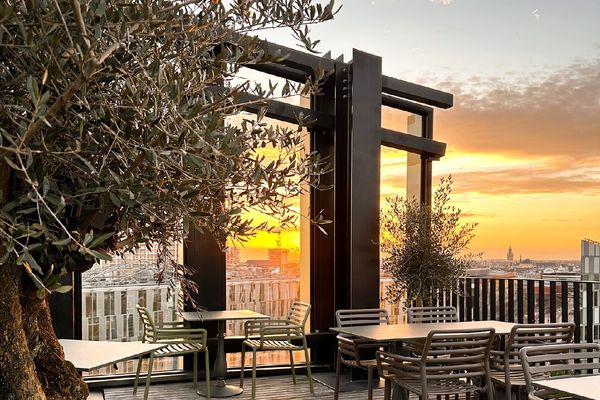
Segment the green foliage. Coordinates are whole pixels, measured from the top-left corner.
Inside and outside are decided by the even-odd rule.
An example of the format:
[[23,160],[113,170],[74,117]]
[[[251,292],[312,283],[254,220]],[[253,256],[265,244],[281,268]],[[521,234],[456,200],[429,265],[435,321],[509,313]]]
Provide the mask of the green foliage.
[[[283,61],[285,54],[269,54],[265,43],[247,34],[263,29],[288,28],[312,52],[316,43],[309,38],[308,25],[331,19],[335,11],[333,1],[321,4],[316,0],[242,0],[223,3],[216,1],[127,0],[116,2],[101,0],[30,0],[22,1],[2,0],[0,12],[0,263],[15,262],[23,266],[38,288],[39,296],[49,291],[65,291],[56,278],[66,272],[87,270],[96,261],[110,259],[109,253],[123,253],[144,245],[184,239],[191,226],[211,234],[223,244],[228,236],[241,237],[253,234],[254,227],[240,215],[252,208],[289,220],[291,210],[285,199],[301,192],[301,183],[319,176],[326,168],[315,153],[301,158],[302,140],[298,129],[273,128],[264,122],[265,110],[238,127],[225,124],[226,117],[240,114],[239,102],[246,101],[248,93],[264,97],[314,92],[326,72],[318,70],[304,86],[286,82],[283,89],[269,83],[269,89],[234,78],[243,65]],[[274,161],[265,165],[260,148],[278,149]],[[310,123],[299,115],[299,126]]]
[[391,302],[396,302],[406,297],[408,305],[414,300],[425,300],[435,298],[438,290],[458,290],[458,280],[471,264],[475,255],[464,252],[474,236],[473,231],[477,223],[460,223],[461,210],[448,204],[452,188],[452,177],[443,178],[434,196],[433,206],[429,207],[420,203],[414,198],[410,200],[399,197],[386,198],[388,208],[381,211],[381,250],[384,256],[383,269],[391,275],[393,280],[386,294],[386,299]]

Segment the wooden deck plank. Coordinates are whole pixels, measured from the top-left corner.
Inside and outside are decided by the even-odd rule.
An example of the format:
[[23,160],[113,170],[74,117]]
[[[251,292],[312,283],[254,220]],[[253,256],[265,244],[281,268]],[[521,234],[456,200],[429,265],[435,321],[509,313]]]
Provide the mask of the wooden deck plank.
[[[333,389],[314,381],[315,396],[311,396],[306,376],[298,376],[296,385],[292,384],[291,376],[263,377],[257,379],[256,400],[272,399],[283,400],[312,400],[316,399],[333,400]],[[200,400],[205,398],[196,394],[190,381],[185,383],[157,384],[150,385],[149,400]],[[143,385],[138,390],[137,395],[133,395],[131,387],[104,389],[105,400],[136,400],[143,399]],[[366,390],[340,393],[340,400],[363,400],[367,398]],[[250,400],[251,382],[248,378],[244,383],[245,389],[244,393],[233,398],[237,400]],[[373,399],[378,400],[383,399],[383,389],[375,389]],[[231,384],[239,384],[239,380],[227,380]]]

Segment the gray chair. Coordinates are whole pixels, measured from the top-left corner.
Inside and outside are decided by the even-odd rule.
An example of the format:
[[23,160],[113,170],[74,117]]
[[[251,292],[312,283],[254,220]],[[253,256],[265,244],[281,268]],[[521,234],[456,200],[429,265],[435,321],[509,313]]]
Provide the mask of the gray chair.
[[580,375],[596,374],[600,373],[600,344],[580,343],[578,344],[569,344],[525,347],[519,350],[519,356],[523,367],[526,386],[530,400],[560,399],[567,398],[572,398],[547,389],[535,389],[535,381],[542,379],[558,379],[570,376],[575,374]]
[[412,307],[408,308],[408,323],[437,323],[456,322],[458,321],[458,317],[456,308],[452,306],[441,306],[437,307],[434,306],[430,307]]
[[499,343],[501,349],[493,349],[491,353],[491,379],[494,384],[503,387],[508,399],[512,397],[513,393],[517,396],[519,390],[525,389],[525,379],[521,361],[519,357],[519,351],[523,348],[529,346],[534,346],[564,344],[572,343],[575,325],[572,323],[551,323],[549,324],[518,324],[513,327],[503,346]]
[[421,354],[417,356],[405,356],[379,351],[377,353],[378,372],[385,380],[385,399],[389,400],[391,395],[391,387],[393,383],[404,390],[406,400],[412,392],[423,400],[453,395],[468,395],[486,392],[489,399],[493,398],[492,385],[489,376],[489,357],[495,331],[492,327],[485,329],[447,330],[433,330],[428,334]]
[[[285,320],[250,320],[245,322],[245,339],[242,344],[241,359],[240,388],[244,385],[244,368],[246,347],[250,348],[253,354],[252,363],[252,391],[251,398],[255,400],[256,384],[256,357],[258,351],[288,351],[290,359],[293,383],[296,383],[295,369],[293,357],[293,351],[299,350],[304,351],[306,362],[307,374],[309,382],[311,394],[315,394],[311,374],[309,353],[305,333],[305,326],[310,313],[311,305],[306,303],[295,301],[292,306]],[[302,344],[294,344],[293,342],[301,341]]]
[[[338,341],[338,348],[336,366],[336,376],[334,392],[334,400],[338,400],[339,396],[339,387],[341,370],[341,366],[344,365],[354,368],[358,368],[367,370],[368,378],[368,400],[372,400],[373,382],[373,372],[377,367],[377,363],[376,359],[371,357],[367,359],[361,358],[362,353],[376,350],[388,346],[388,344],[355,337],[351,337],[340,333],[337,337]],[[336,311],[336,321],[338,327],[342,327],[389,324],[389,317],[388,312],[384,309],[356,309],[352,310],[340,310]]]
[[[165,343],[169,346],[153,351],[150,355],[144,395],[144,400],[147,400],[153,364],[153,359],[160,357],[172,357],[193,354],[193,384],[195,389],[197,389],[198,353],[205,353],[206,389],[207,398],[210,398],[210,379],[209,356],[207,345],[207,331],[204,329],[188,328],[186,322],[165,322],[159,325],[155,323],[149,311],[144,307],[136,305],[136,307],[143,324],[143,333],[142,342],[157,343]],[[137,393],[138,382],[142,363],[142,357],[140,356],[138,363],[134,385],[133,394]]]

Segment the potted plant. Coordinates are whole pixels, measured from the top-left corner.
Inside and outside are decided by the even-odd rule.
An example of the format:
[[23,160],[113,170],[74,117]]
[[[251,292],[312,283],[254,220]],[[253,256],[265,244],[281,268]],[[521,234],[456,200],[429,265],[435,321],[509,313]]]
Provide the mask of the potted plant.
[[425,305],[442,291],[457,290],[459,279],[472,263],[476,255],[466,252],[468,246],[474,236],[475,222],[461,223],[461,210],[449,204],[453,180],[450,176],[442,179],[435,193],[432,205],[422,204],[414,198],[410,199],[397,196],[386,199],[387,205],[381,212],[381,249],[383,256],[382,269],[392,277],[392,282],[387,288],[385,299],[391,302],[396,302],[406,298],[405,306],[415,302],[419,306]]

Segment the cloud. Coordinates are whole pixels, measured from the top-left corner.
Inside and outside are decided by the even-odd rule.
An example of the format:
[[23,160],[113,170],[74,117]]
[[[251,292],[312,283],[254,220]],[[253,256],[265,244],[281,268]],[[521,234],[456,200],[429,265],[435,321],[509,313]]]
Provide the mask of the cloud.
[[455,93],[455,107],[438,113],[437,120],[436,138],[447,142],[450,149],[455,148],[461,151],[509,154],[518,156],[533,155],[560,155],[570,157],[573,161],[597,157],[600,146],[600,60],[582,62],[546,75],[531,76],[520,81],[508,83],[495,79],[475,77],[467,82],[447,81],[437,85]]

